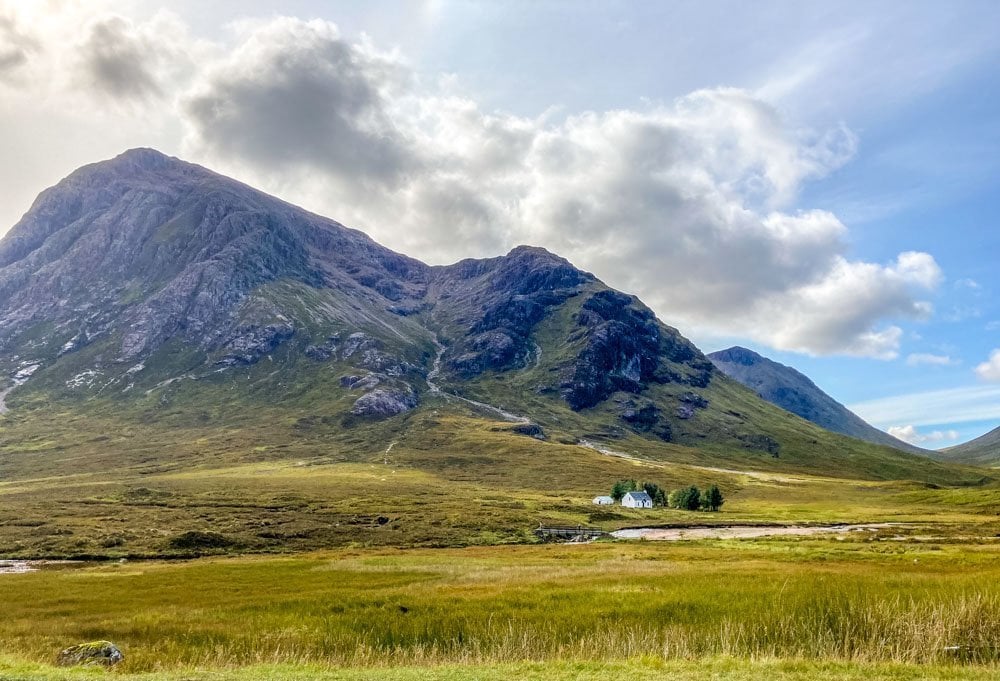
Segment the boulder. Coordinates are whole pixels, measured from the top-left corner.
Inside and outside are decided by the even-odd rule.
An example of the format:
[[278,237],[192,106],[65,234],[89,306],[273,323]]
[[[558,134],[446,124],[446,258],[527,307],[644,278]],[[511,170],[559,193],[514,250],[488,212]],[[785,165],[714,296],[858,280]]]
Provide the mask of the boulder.
[[56,663],[60,666],[93,666],[97,665],[110,667],[124,661],[124,655],[116,645],[108,641],[96,641],[72,646],[61,651],[57,656]]
[[394,390],[375,389],[359,398],[354,404],[351,410],[352,415],[378,419],[391,417],[413,409],[417,403],[414,393]]
[[514,426],[510,431],[516,434],[527,436],[540,440],[546,440],[546,435],[542,427],[534,423],[526,423]]

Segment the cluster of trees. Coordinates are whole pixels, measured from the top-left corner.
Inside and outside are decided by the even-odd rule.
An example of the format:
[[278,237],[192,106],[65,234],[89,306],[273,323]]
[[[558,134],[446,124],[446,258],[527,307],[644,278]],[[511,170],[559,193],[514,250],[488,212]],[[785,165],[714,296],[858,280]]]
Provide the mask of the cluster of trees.
[[694,486],[674,490],[668,496],[667,503],[669,507],[686,510],[718,511],[724,503],[724,498],[718,486],[713,485],[703,491]]
[[646,492],[652,500],[654,506],[686,510],[719,511],[724,503],[724,497],[717,485],[713,485],[703,491],[695,486],[677,489],[668,493],[655,483],[643,482],[641,486],[633,479],[624,479],[616,482],[611,491],[611,497],[619,502],[628,492],[642,490]]

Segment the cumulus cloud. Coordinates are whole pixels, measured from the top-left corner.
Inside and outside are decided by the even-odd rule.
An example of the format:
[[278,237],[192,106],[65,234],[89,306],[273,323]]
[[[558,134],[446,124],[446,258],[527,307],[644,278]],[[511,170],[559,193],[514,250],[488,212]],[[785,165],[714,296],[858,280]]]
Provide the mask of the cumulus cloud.
[[373,183],[381,188],[398,187],[402,177],[419,164],[413,144],[398,131],[388,108],[408,74],[392,55],[381,53],[367,43],[352,44],[342,39],[335,25],[319,20],[308,22],[282,17],[249,32],[244,42],[210,72],[184,102],[184,111],[194,136],[193,145],[209,155],[233,158],[261,167],[292,172],[302,170],[326,172],[344,188],[356,189],[359,183]]
[[939,355],[928,353],[912,353],[907,356],[906,363],[909,366],[921,366],[925,365],[936,366],[952,366],[959,362],[948,355]]
[[980,364],[975,369],[976,373],[981,379],[992,382],[1000,382],[1000,349],[994,349],[991,353],[987,361]]
[[34,38],[22,31],[13,14],[0,14],[0,81],[12,81],[16,80],[21,70],[28,62],[30,55],[38,50],[40,46]]
[[955,430],[951,430],[943,431],[937,430],[927,433],[921,433],[912,425],[896,426],[888,428],[888,433],[896,438],[915,445],[941,443],[947,441],[954,441],[960,438],[960,434]]
[[348,42],[330,23],[283,18],[245,28],[240,45],[202,78],[183,100],[189,152],[365,230],[388,245],[436,263],[493,254],[522,242],[541,245],[563,254],[616,287],[640,294],[668,322],[698,331],[739,334],[783,350],[891,358],[897,356],[903,331],[891,320],[925,319],[933,309],[919,295],[938,287],[943,275],[927,253],[905,252],[889,263],[862,262],[848,258],[847,229],[832,212],[790,209],[804,183],[835,171],[855,154],[857,139],[843,126],[819,132],[789,126],[774,108],[745,91],[726,88],[697,91],[674,102],[632,110],[589,112],[557,119],[550,112],[533,119],[485,111],[470,97],[420,82],[398,55],[382,52],[367,42]]
[[232,45],[199,46],[175,18],[163,13],[140,23],[100,12],[83,22],[83,39],[69,40],[70,58],[93,91],[130,105],[168,106],[174,92],[185,135],[185,155],[361,229],[391,247],[436,263],[496,254],[522,242],[540,245],[562,254],[615,287],[640,295],[664,320],[691,333],[739,335],[781,350],[888,358],[897,357],[903,334],[899,322],[927,318],[933,309],[923,298],[941,284],[941,270],[929,253],[905,252],[885,263],[866,262],[850,257],[848,229],[832,212],[796,208],[802,186],[846,164],[856,152],[857,138],[843,126],[818,131],[794,127],[772,106],[747,91],[728,88],[700,90],[672,102],[652,103],[637,109],[558,115],[550,110],[532,118],[485,110],[451,82],[426,83],[397,53],[382,50],[367,40],[347,40],[331,22],[277,18],[235,26]]
[[124,99],[139,99],[162,94],[155,71],[159,43],[150,36],[143,36],[130,21],[118,16],[109,16],[93,22],[89,27],[79,51],[82,67],[88,80],[98,93]]

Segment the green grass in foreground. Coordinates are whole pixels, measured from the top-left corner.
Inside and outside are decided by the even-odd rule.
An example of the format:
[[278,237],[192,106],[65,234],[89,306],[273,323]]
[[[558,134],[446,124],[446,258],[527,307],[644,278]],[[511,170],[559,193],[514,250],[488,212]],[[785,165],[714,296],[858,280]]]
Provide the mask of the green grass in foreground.
[[[12,664],[48,664],[59,649],[75,642],[106,638],[120,644],[128,658],[118,669],[130,673],[197,669],[220,670],[263,665],[312,665],[354,668],[509,665],[530,662],[591,663],[596,668],[615,660],[687,661],[722,657],[886,664],[996,664],[1000,628],[1000,545],[893,544],[812,539],[749,542],[661,543],[600,543],[583,546],[490,547],[460,550],[344,551],[319,555],[202,560],[184,563],[134,563],[0,576],[0,646]],[[946,647],[963,646],[959,660]]]
[[[750,661],[727,658],[715,658],[693,661],[662,661],[645,658],[630,661],[530,663],[490,665],[456,665],[362,669],[333,669],[310,666],[258,666],[222,671],[188,670],[142,674],[113,674],[116,679],[142,681],[367,681],[508,681],[515,679],[526,681],[633,681],[637,678],[668,678],[674,681],[756,681],[763,679],[778,681],[801,681],[821,678],[832,681],[962,681],[997,677],[997,670],[983,667],[970,667],[799,661],[756,660]],[[0,678],[4,681],[77,681],[107,677],[103,670],[59,670],[40,665],[28,665],[6,662],[0,659]]]

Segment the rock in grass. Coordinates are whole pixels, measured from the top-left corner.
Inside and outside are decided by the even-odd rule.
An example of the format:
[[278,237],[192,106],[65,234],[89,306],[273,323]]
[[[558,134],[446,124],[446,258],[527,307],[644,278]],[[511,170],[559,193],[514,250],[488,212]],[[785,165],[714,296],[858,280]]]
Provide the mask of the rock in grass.
[[124,660],[124,656],[118,647],[109,641],[96,641],[72,646],[61,651],[57,657],[56,663],[60,666],[113,666]]

